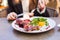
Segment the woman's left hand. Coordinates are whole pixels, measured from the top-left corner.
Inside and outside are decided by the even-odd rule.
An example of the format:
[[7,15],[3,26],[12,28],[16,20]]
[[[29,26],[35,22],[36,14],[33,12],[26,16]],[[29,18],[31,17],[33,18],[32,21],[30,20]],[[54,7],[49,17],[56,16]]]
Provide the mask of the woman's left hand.
[[28,13],[29,16],[32,17],[34,16],[34,13]]

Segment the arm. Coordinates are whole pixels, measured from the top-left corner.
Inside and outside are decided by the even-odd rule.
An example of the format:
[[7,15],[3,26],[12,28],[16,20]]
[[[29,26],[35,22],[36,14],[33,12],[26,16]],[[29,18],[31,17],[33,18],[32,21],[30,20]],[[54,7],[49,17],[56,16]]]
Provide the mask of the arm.
[[17,15],[14,11],[14,7],[12,1],[13,0],[8,0],[8,6],[9,6],[7,10],[8,15],[7,16],[7,20],[15,20]]
[[13,5],[12,0],[8,0],[8,6],[9,6],[7,10],[8,13],[14,12],[14,8]]

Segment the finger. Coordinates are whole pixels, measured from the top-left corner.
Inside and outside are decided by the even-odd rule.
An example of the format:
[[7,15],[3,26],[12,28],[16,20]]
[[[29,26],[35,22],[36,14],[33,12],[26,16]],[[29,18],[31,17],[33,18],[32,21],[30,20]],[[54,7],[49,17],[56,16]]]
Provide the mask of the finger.
[[18,15],[14,12],[11,12],[10,15],[12,15],[16,17]]
[[16,13],[14,12],[12,12],[8,14],[7,18],[8,20],[12,20],[15,19]]
[[15,17],[13,15],[9,16],[13,19],[15,19]]
[[9,14],[8,14],[7,18],[9,21],[10,17]]
[[9,20],[16,20],[11,17],[9,17]]
[[9,20],[9,17],[7,15],[7,20]]
[[13,20],[9,17],[7,17],[7,20]]
[[14,19],[16,18],[16,13],[12,12],[10,15],[11,18]]
[[7,18],[9,20],[15,20],[11,17],[10,13]]
[[32,17],[34,16],[34,13],[29,13],[29,16]]
[[17,14],[16,13],[12,13],[12,14],[16,19]]

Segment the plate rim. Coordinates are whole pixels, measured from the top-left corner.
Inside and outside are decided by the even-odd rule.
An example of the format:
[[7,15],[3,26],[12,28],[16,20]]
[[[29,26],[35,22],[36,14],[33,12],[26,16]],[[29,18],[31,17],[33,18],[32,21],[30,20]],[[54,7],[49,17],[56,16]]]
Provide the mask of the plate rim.
[[[26,33],[42,33],[48,31],[52,29],[56,26],[56,24],[55,20],[51,19],[52,18],[42,17],[38,17],[41,18],[46,18],[51,20],[54,21],[55,24],[54,27],[53,27],[48,30],[36,32],[31,32],[33,31],[29,32],[25,31],[24,32],[17,29],[13,26],[13,23],[13,22],[17,21],[15,20],[13,21],[12,24],[11,24],[14,29],[21,32]],[[34,18],[36,17],[31,17]],[[37,16],[36,18],[38,18]]]

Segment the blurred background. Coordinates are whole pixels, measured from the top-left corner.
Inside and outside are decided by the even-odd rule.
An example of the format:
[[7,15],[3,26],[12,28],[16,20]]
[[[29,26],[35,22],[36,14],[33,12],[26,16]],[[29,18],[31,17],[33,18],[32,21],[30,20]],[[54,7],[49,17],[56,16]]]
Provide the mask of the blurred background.
[[[51,8],[56,9],[59,14],[59,18],[60,16],[60,0],[45,0],[47,5],[46,6]],[[0,0],[0,17],[6,17],[7,16],[7,12],[8,4],[7,0]]]

